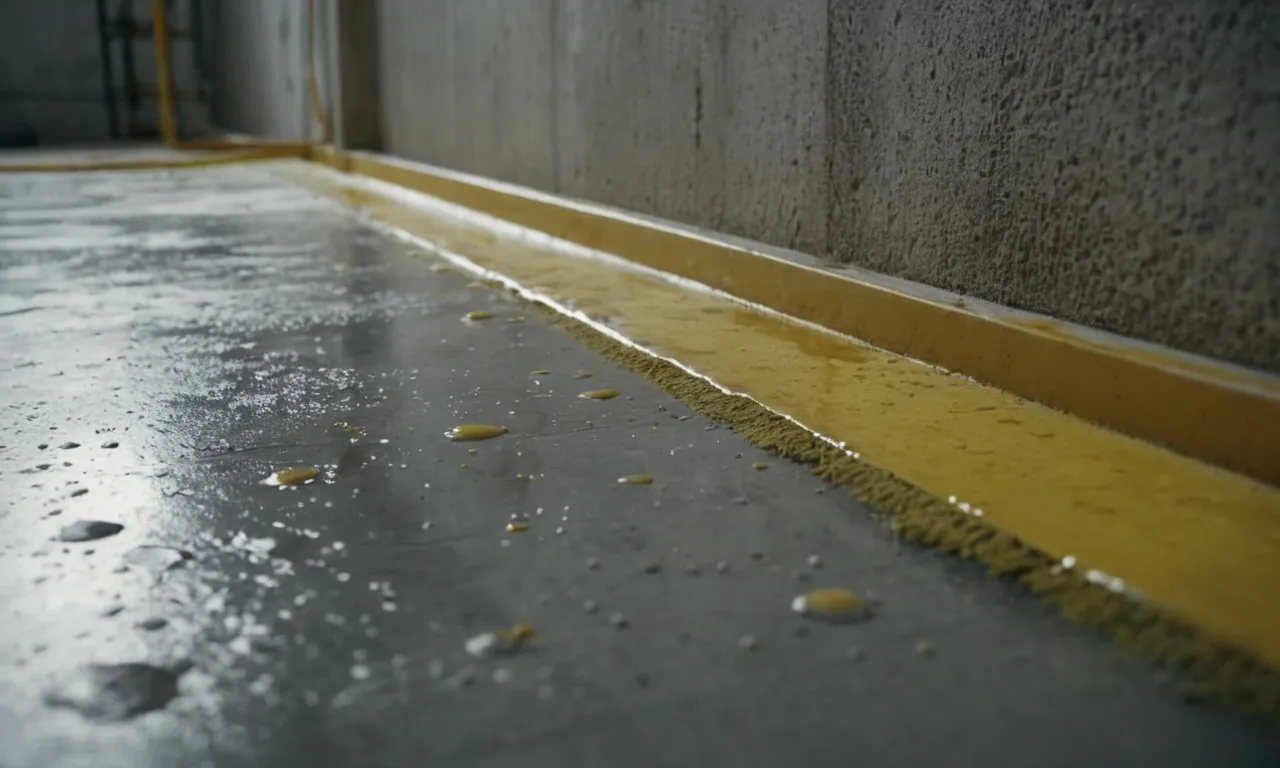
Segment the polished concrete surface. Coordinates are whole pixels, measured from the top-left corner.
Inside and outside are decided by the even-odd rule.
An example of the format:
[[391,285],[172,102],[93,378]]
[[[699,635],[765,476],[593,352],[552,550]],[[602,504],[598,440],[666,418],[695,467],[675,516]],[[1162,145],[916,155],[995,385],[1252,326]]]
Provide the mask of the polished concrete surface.
[[[1177,699],[1172,684],[966,563],[898,546],[863,506],[738,440],[628,372],[608,366],[529,309],[456,273],[433,271],[404,245],[254,167],[192,172],[0,177],[0,383],[6,420],[0,462],[0,766],[553,766],[1278,765],[1280,745],[1266,730]],[[820,585],[855,588],[877,601],[874,618],[844,627],[812,623],[790,612],[792,597]],[[523,622],[538,636],[511,656],[473,658],[463,647],[470,636]],[[315,484],[284,490],[261,483],[278,468],[309,465],[323,470]],[[490,442],[452,443],[443,433],[471,422],[503,425],[511,432]],[[624,393],[611,401],[584,400],[578,393],[610,386]],[[651,473],[651,486],[618,485],[619,476]],[[494,313],[488,321],[463,320],[474,309]],[[508,534],[513,515],[529,529]]]

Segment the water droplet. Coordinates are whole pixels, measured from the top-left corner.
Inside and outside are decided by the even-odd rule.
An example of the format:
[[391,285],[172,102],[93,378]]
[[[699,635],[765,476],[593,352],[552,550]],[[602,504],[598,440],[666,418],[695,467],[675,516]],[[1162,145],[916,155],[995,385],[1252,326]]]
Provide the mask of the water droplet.
[[766,470],[769,468],[769,464],[762,462],[754,462],[752,465],[753,469],[760,471]]
[[505,427],[485,424],[461,424],[444,433],[451,441],[458,442],[478,441],[496,438],[509,432]]
[[587,599],[583,604],[583,609],[587,614],[592,615],[596,614],[599,608],[598,604],[593,600]]
[[493,318],[493,313],[486,310],[474,310],[466,313],[465,320],[472,322],[485,321]]
[[320,475],[320,470],[315,467],[291,467],[278,470],[263,480],[263,484],[271,486],[288,486],[306,484],[311,482]]
[[68,450],[73,449],[80,447],[79,443],[73,441],[69,441],[64,443],[59,446],[60,449]]
[[78,497],[85,495],[89,492],[89,489],[81,487],[75,489],[71,491],[69,495],[73,498]]
[[609,620],[611,625],[620,629],[625,628],[629,626],[629,622],[625,616],[620,612],[615,612],[610,615]]
[[822,560],[817,554],[813,554],[808,557],[807,561],[809,566],[814,569],[820,569],[822,566]]
[[928,640],[923,639],[916,642],[915,647],[915,652],[920,656],[929,657],[935,654],[936,649],[933,643]]
[[586,379],[592,378],[593,374],[585,371],[579,370],[573,374],[573,378],[581,380]]
[[620,484],[643,485],[651,485],[655,479],[651,475],[643,474],[634,474],[618,478],[617,482]]
[[757,650],[759,646],[758,642],[754,636],[746,635],[741,637],[738,644],[742,650],[753,651]]
[[80,520],[66,526],[60,531],[59,539],[64,542],[84,542],[96,540],[116,535],[124,529],[123,525],[112,522],[93,520]]
[[532,371],[533,375],[538,375],[540,376],[549,374],[549,371],[545,369],[537,369]]
[[716,568],[719,573],[725,573],[729,571],[730,565],[728,561],[724,560],[721,560],[716,563]]
[[178,566],[194,557],[191,553],[176,548],[159,545],[141,545],[126,552],[123,559],[130,564],[139,566],[155,572],[162,572]]
[[657,563],[651,563],[644,568],[644,573],[651,575],[659,574],[662,570],[662,566]]
[[586,563],[586,567],[590,570],[598,570],[600,566],[599,562],[596,558],[592,557],[587,559]]
[[582,393],[578,396],[583,399],[602,400],[607,400],[615,398],[622,394],[620,391],[615,389],[599,389],[597,390],[590,390]]
[[84,666],[45,693],[45,702],[51,706],[69,708],[91,720],[104,721],[122,721],[146,712],[163,708],[178,694],[179,673],[140,663],[96,664]]
[[145,631],[155,631],[167,626],[169,620],[159,617],[150,617],[138,622],[136,626]]
[[355,664],[349,670],[352,678],[358,681],[363,681],[369,679],[372,673],[369,667],[364,664]]
[[792,611],[811,618],[836,623],[855,621],[868,617],[868,606],[861,596],[847,589],[830,588],[817,590],[795,597],[792,602]]
[[118,441],[113,440],[109,440],[102,443],[101,447],[105,449],[113,449],[118,447],[119,445]]

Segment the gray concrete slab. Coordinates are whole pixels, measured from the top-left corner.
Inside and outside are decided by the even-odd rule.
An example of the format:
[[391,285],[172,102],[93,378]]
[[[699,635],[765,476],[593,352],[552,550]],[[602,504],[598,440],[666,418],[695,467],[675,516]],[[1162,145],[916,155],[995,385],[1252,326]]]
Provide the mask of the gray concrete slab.
[[[455,274],[434,273],[399,244],[318,199],[272,182],[263,167],[199,172],[0,177],[0,574],[0,766],[594,766],[811,765],[1256,766],[1280,764],[1280,746],[1268,733],[1210,709],[1184,706],[1144,666],[1121,660],[1109,644],[967,564],[897,545],[862,506],[697,416],[629,372],[608,366],[527,308]],[[882,602],[877,618],[852,626],[811,625],[789,612],[791,597],[817,585],[852,586]],[[522,621],[538,628],[537,641],[511,657],[475,659],[463,650],[467,637]],[[322,481],[291,491],[259,484],[278,466],[323,466]],[[451,443],[442,434],[460,421],[503,423],[511,434],[472,445]],[[87,543],[57,541],[63,526],[80,519],[122,523],[119,534]],[[178,695],[158,710],[111,722],[88,719],[66,702],[105,719],[162,702],[175,673]],[[152,664],[146,677],[136,667],[84,679],[84,664]],[[581,390],[610,385],[625,395],[604,403],[577,398]],[[619,486],[616,477],[650,472],[653,486]],[[340,420],[365,428],[358,443],[331,425]],[[493,311],[494,320],[467,324],[460,318],[475,308]],[[511,515],[528,516],[528,532],[506,534]]]

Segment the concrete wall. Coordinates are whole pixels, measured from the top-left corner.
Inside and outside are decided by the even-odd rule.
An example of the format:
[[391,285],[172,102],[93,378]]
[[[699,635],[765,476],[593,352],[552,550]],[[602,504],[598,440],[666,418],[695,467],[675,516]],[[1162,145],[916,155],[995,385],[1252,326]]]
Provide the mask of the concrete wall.
[[[211,119],[214,124],[224,128],[268,138],[302,140],[318,138],[320,128],[312,115],[307,92],[308,65],[307,58],[307,0],[203,0],[209,20],[212,89]],[[318,3],[316,43],[318,51],[323,49],[327,33],[322,26],[326,15]],[[325,69],[319,65],[315,70],[323,88]]]
[[[33,132],[43,145],[100,143],[110,139],[111,133],[105,98],[95,0],[0,0],[0,137],[20,130]],[[150,37],[138,37],[132,43],[136,79],[139,83],[139,109],[132,122],[125,94],[123,46],[118,37],[110,46],[118,112],[117,125],[123,138],[153,138],[159,134],[155,90],[157,81],[153,42]],[[196,67],[192,46],[188,40],[173,41],[175,75],[178,87],[185,92],[180,103],[181,117],[189,124],[204,121],[206,109],[195,101]],[[173,5],[171,25],[191,29],[190,9],[193,1],[213,5],[216,0],[179,0]],[[129,0],[135,22],[141,25],[149,21],[151,0]],[[109,0],[107,10],[113,20],[122,2]]]
[[[791,0],[377,0],[377,64],[382,146],[395,154],[726,231],[1213,356],[1280,372],[1280,3],[1242,0]],[[261,36],[238,39],[225,79],[247,106],[225,112],[232,128],[297,135],[272,108],[271,91],[291,114],[300,114],[297,75],[280,59],[296,26],[298,0],[225,0],[225,11]]]
[[0,0],[0,134],[12,134],[24,128],[35,133],[42,143],[92,142],[107,139],[110,135],[106,109],[104,105],[95,6],[89,0]]

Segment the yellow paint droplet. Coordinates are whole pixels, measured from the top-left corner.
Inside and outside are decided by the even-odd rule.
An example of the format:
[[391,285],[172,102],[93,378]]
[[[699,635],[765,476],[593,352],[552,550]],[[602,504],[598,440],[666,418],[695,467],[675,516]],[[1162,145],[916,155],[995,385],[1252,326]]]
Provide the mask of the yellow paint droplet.
[[792,608],[796,613],[817,619],[834,622],[850,621],[864,618],[867,614],[867,605],[863,598],[850,590],[837,588],[815,590],[795,598],[792,603]]
[[530,528],[527,522],[514,521],[507,524],[506,529],[507,532],[516,533],[520,533],[525,532]]
[[645,485],[651,485],[655,479],[651,475],[643,474],[635,474],[622,477],[618,479],[618,484]]
[[339,421],[341,422],[335,422],[333,426],[342,431],[351,434],[363,434],[364,430],[360,427],[351,424],[347,422]]
[[507,429],[501,426],[481,424],[461,424],[444,433],[454,442],[463,442],[485,440],[498,437],[507,433]]
[[615,389],[600,389],[587,391],[580,394],[581,398],[597,400],[608,400],[619,396],[621,392]]
[[491,632],[482,633],[469,639],[465,645],[466,651],[475,656],[480,656],[515,653],[524,643],[536,636],[536,631],[532,626],[525,624],[517,624],[510,629],[502,629]]
[[756,462],[751,465],[756,470],[760,471],[767,470],[770,466],[764,462]]
[[548,375],[549,371],[545,369],[538,369],[531,372],[535,375]]
[[579,370],[572,375],[576,379],[585,379],[592,378],[594,375],[588,372]]
[[468,312],[465,316],[465,320],[474,322],[488,320],[493,317],[493,313],[486,310],[475,310]]
[[269,484],[278,485],[297,485],[310,482],[320,475],[320,469],[313,467],[295,467],[278,470],[268,480]]

